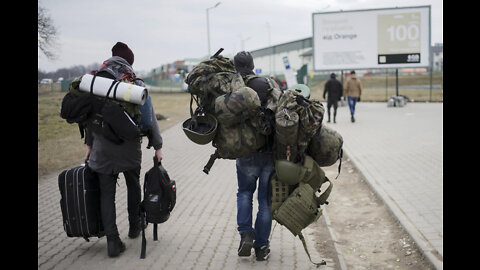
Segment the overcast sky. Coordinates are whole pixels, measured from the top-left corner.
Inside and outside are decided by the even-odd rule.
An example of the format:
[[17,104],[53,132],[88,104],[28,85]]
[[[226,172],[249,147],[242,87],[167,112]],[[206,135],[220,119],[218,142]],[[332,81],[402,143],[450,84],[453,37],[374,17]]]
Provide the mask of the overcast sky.
[[206,9],[212,7],[217,3],[222,2],[217,7],[209,10],[210,44],[212,54],[221,47],[225,48],[224,55],[233,54],[241,50],[255,50],[282,43],[305,38],[312,36],[312,13],[319,12],[417,6],[431,5],[431,43],[443,43],[443,4],[442,0],[304,0],[147,0],[127,1],[123,0],[39,0],[38,5],[46,9],[58,32],[57,51],[58,59],[53,61],[48,59],[38,50],[38,69],[49,72],[78,65],[86,65],[102,62],[111,56],[111,48],[118,40],[125,43],[133,50],[135,57],[133,67],[136,72],[149,71],[164,64],[187,58],[199,58],[208,54]]

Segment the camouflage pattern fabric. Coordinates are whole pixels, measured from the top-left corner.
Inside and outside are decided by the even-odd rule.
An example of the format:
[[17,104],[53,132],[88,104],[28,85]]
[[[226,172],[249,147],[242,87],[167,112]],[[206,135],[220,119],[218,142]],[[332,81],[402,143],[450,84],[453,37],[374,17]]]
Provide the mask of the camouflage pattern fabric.
[[233,61],[228,58],[219,55],[203,61],[200,63],[190,72],[185,81],[188,86],[188,91],[191,95],[196,97],[197,104],[203,113],[213,113],[215,109],[215,100],[218,96],[226,94],[229,91],[244,85],[243,80],[238,80],[237,72],[233,64]]
[[323,167],[332,165],[340,158],[340,154],[343,144],[343,139],[341,135],[336,131],[326,126],[322,126],[312,139],[309,144],[307,151],[310,156],[318,163],[318,165]]
[[257,132],[250,122],[250,120],[231,126],[226,126],[219,123],[215,137],[212,143],[215,148],[217,148],[217,152],[220,158],[229,159],[235,159],[244,156],[257,150],[265,144],[265,137]]
[[[309,142],[321,126],[325,109],[319,100],[310,100],[306,99],[300,94],[293,90],[286,90],[280,98],[278,104],[276,115],[275,154],[275,159],[286,159],[295,163],[303,161],[304,154],[308,147]],[[296,135],[295,135],[294,129],[297,129]],[[298,122],[297,119],[295,113],[298,115]]]
[[256,92],[252,89],[248,87],[244,86],[238,89],[231,91],[224,95],[217,97],[215,101],[215,111],[216,117],[219,123],[228,127],[239,123],[255,116],[260,106],[260,100]]

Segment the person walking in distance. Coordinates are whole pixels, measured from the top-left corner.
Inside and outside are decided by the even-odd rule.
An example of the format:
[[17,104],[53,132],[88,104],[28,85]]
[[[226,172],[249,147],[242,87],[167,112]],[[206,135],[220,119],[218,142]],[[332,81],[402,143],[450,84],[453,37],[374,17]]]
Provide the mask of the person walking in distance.
[[361,100],[360,99],[362,91],[362,86],[360,80],[356,75],[355,71],[353,69],[350,74],[351,74],[345,85],[344,94],[347,98],[347,99],[351,114],[351,122],[355,122],[354,113],[355,115],[355,109],[356,103]]
[[328,95],[327,104],[327,109],[328,117],[327,122],[330,123],[330,110],[333,104],[333,122],[336,123],[336,116],[338,104],[338,102],[343,95],[343,85],[336,78],[336,77],[335,73],[331,73],[330,78],[326,83],[325,86],[323,94],[323,98],[325,99],[325,96]]
[[[257,151],[240,158],[236,158],[236,165],[238,186],[237,197],[237,221],[238,229],[241,239],[238,251],[238,256],[250,256],[252,247],[254,248],[257,261],[262,261],[267,259],[270,253],[269,242],[268,238],[271,231],[272,220],[271,209],[271,185],[270,178],[274,170],[273,156],[272,152],[273,142],[273,138],[267,138],[267,144]],[[241,51],[234,56],[234,64],[237,70],[242,76],[247,86],[256,91],[263,106],[267,101],[267,94],[270,87],[266,78],[256,76],[253,71],[254,67],[253,57],[249,52]],[[257,179],[258,181],[258,210],[254,227],[252,227],[252,205],[253,195],[257,188]]]
[[[91,169],[98,174],[100,185],[100,204],[102,220],[107,240],[108,257],[115,257],[125,250],[125,245],[120,238],[116,223],[116,213],[115,202],[116,184],[119,173],[123,173],[126,179],[129,228],[128,238],[137,238],[142,228],[139,210],[141,199],[140,174],[142,153],[141,148],[141,137],[130,140],[126,140],[118,144],[110,140],[100,131],[87,123],[85,142],[87,146],[86,158]],[[136,79],[132,66],[134,61],[134,54],[128,46],[121,42],[117,42],[112,49],[112,57],[106,60],[96,73],[97,76],[118,80],[126,79],[144,87],[143,81]],[[156,119],[152,118],[152,128],[148,137],[150,145],[154,147],[156,156],[159,161],[163,160],[162,148],[163,142]],[[156,116],[150,100],[151,115]]]

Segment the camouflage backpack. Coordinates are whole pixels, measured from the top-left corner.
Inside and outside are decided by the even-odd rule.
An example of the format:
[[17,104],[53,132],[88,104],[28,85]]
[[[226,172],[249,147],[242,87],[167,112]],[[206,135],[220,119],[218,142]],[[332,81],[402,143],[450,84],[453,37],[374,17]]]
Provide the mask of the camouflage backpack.
[[317,132],[320,129],[325,109],[319,100],[310,100],[305,98],[299,93],[293,90],[286,90],[280,98],[275,116],[275,142],[274,155],[276,160],[287,160],[296,163],[302,163],[309,143],[311,139]]
[[[218,96],[223,95],[232,89],[231,81],[237,72],[232,60],[222,56],[219,54],[223,51],[223,47],[208,59],[201,62],[190,72],[185,81],[188,86],[188,91],[191,95],[190,107],[191,115],[208,114],[213,114],[215,109],[215,100]],[[195,112],[193,112],[192,103],[194,99],[197,105]]]
[[[255,151],[260,148],[265,144],[265,136],[258,132],[255,119],[258,115],[260,104],[260,100],[256,92],[251,88],[244,86],[238,88],[232,86],[234,89],[216,98],[215,103],[215,116],[218,121],[217,131],[212,143],[216,150],[204,168],[204,171],[207,175],[216,158],[233,159],[238,158]],[[232,81],[233,86],[243,84],[241,76],[237,74]]]

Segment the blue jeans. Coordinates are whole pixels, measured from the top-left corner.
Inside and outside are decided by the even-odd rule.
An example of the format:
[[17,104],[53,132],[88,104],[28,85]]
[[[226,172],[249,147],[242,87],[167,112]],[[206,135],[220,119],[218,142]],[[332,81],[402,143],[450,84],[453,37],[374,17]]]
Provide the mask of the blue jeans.
[[358,97],[351,97],[349,96],[347,97],[348,103],[352,117],[354,115],[355,111],[356,102],[358,101]]
[[[255,152],[244,157],[236,159],[237,177],[238,182],[237,203],[237,218],[238,230],[240,234],[246,231],[253,231],[255,235],[254,247],[259,247],[270,244],[268,238],[270,234],[272,222],[271,209],[271,184],[270,177],[274,170],[273,156],[272,153]],[[255,227],[252,228],[253,195],[256,189],[257,179],[258,181],[258,210],[255,222]]]

